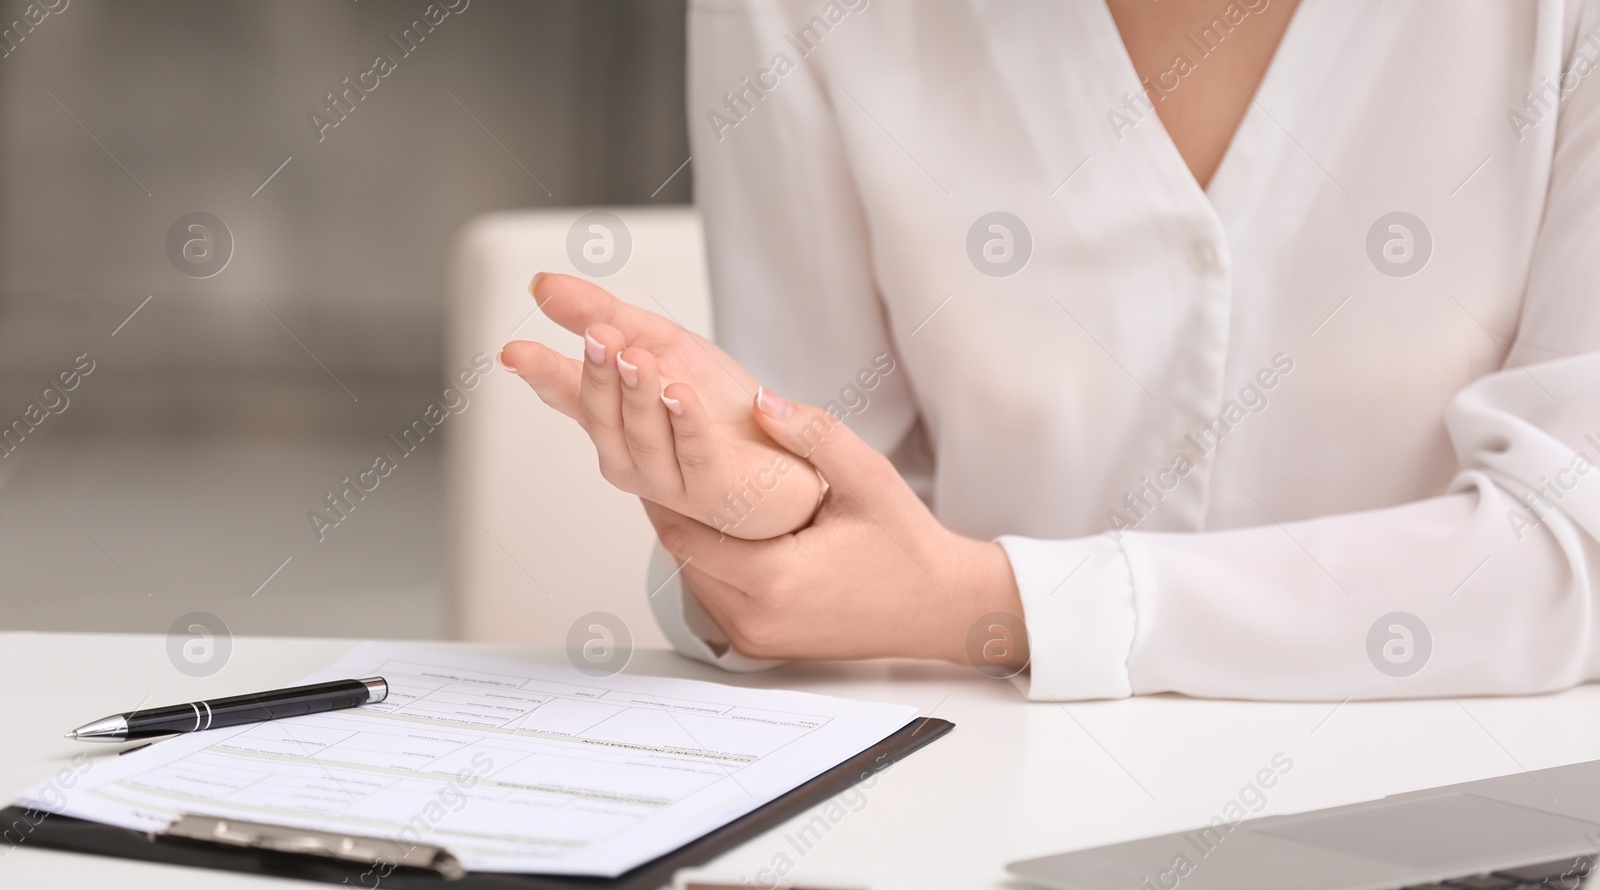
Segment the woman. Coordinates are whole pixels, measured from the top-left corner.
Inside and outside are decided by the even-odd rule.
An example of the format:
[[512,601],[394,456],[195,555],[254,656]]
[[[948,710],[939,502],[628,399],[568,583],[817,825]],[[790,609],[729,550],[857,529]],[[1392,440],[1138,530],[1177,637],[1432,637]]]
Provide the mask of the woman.
[[653,599],[673,642],[691,655],[744,670],[785,658],[936,657],[1021,675],[1031,699],[1116,697],[1165,691],[1246,698],[1324,699],[1545,692],[1597,677],[1600,506],[1600,88],[1584,81],[1600,57],[1600,3],[1258,1],[839,2],[831,5],[710,1],[691,10],[691,127],[723,351],[574,277],[542,276],[532,290],[551,318],[587,339],[582,366],[537,343],[509,343],[502,360],[591,434],[607,479],[640,497],[679,571]]

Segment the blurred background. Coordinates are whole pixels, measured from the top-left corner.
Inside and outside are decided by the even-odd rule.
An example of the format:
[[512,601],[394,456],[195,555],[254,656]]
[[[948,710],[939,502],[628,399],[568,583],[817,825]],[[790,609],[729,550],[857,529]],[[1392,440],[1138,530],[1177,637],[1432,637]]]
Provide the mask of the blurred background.
[[[418,0],[4,0],[0,5],[0,421],[11,432],[0,457],[0,629],[166,632],[176,616],[199,609],[223,616],[233,633],[426,638],[452,635],[446,583],[442,450],[426,443],[383,483],[383,496],[319,547],[308,532],[307,515],[347,475],[369,467],[381,440],[440,395],[452,238],[472,216],[504,209],[590,205],[683,205],[691,190],[684,108],[683,3],[670,0],[455,0],[426,35],[406,32],[430,4]],[[227,231],[173,259],[168,232],[189,213],[212,214]],[[63,370],[93,363],[60,403],[45,391]],[[231,235],[231,255],[219,275],[191,277],[210,249],[219,257]],[[347,79],[373,88],[335,103],[342,122],[326,106]],[[58,412],[26,418],[30,402]],[[372,74],[380,53],[394,64]]]

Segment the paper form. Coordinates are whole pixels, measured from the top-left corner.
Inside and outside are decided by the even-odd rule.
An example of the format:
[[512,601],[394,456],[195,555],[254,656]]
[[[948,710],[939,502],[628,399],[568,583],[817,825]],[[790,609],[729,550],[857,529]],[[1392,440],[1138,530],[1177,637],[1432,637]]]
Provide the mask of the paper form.
[[444,846],[469,870],[612,877],[654,859],[766,803],[887,737],[916,716],[910,706],[867,703],[796,692],[744,689],[694,681],[620,675],[599,681],[571,669],[394,644],[365,643],[303,683],[382,675],[391,688],[385,702],[365,707],[184,735],[121,757],[99,758],[63,803],[47,806],[40,785],[21,794],[20,804],[144,832],[164,828],[183,812]]

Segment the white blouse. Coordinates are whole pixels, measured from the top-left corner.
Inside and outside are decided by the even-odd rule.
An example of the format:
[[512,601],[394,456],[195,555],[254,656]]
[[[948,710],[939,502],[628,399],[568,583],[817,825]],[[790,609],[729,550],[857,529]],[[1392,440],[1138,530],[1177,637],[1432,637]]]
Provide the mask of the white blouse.
[[[859,0],[829,4],[697,0],[690,11],[690,109],[697,196],[706,221],[719,341],[775,391],[808,403],[845,405],[852,428],[895,459],[949,529],[1004,544],[1021,590],[1033,656],[1025,687],[1031,699],[1102,698],[1161,692],[1264,699],[1325,699],[1527,693],[1559,689],[1600,675],[1600,88],[1584,79],[1600,60],[1600,2],[1304,0],[1208,189],[1200,189],[1152,109],[1104,3],[1079,0]],[[671,584],[651,599],[671,639],[685,652],[738,670],[761,666],[729,651],[696,603]],[[1243,0],[1150,83],[1158,94],[1174,90],[1268,0]],[[857,373],[887,352],[897,364],[873,391],[856,388]],[[673,568],[659,559],[653,589]]]

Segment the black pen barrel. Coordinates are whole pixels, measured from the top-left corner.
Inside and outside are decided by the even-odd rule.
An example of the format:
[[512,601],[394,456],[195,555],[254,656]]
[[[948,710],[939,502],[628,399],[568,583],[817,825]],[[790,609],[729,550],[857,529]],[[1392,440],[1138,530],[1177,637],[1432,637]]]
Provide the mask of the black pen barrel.
[[[360,706],[375,699],[380,701],[387,690],[376,681],[345,680],[136,711],[127,714],[127,738],[205,730]],[[375,695],[374,685],[384,692]]]

